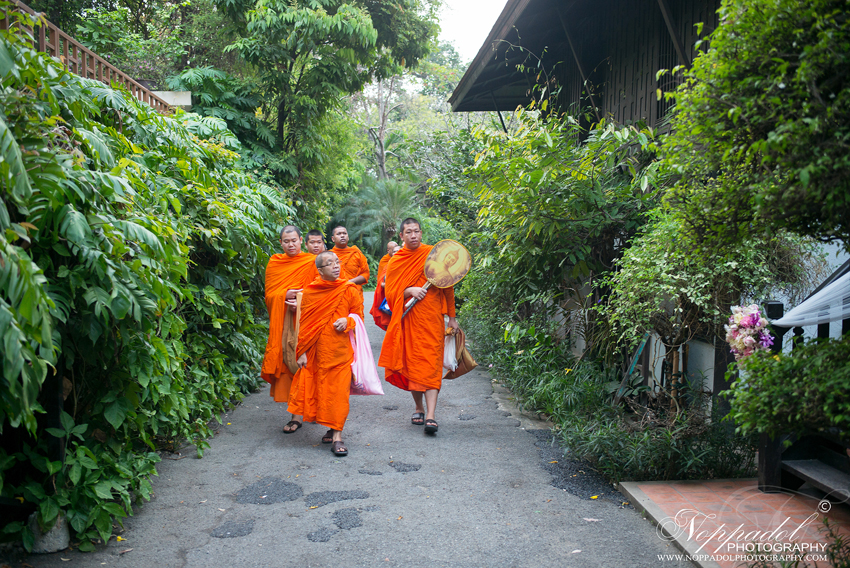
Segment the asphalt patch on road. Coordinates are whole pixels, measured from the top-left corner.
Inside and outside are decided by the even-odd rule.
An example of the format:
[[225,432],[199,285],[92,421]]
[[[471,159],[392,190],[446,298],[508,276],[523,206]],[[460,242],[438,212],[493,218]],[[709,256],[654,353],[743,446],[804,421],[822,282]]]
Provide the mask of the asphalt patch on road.
[[394,461],[389,463],[389,465],[401,473],[405,473],[418,471],[421,467],[421,464],[408,464],[401,462]]
[[382,475],[383,472],[379,471],[360,469],[362,470],[358,470],[358,473],[368,475]]
[[362,521],[357,508],[344,508],[346,509],[341,509],[335,512],[332,517],[334,524],[340,529],[345,530],[349,530],[356,527],[362,526]]
[[476,418],[476,415],[468,414],[460,414],[458,418],[463,421],[467,421],[472,420]]
[[331,503],[348,500],[369,498],[369,493],[361,490],[354,490],[350,491],[331,491],[315,492],[306,496],[305,501],[308,507],[320,507]]
[[326,528],[322,528],[307,535],[307,539],[313,542],[328,542],[332,536],[339,532],[339,531],[335,529]]
[[545,429],[527,430],[537,438],[535,445],[538,449],[542,462],[542,468],[552,475],[551,485],[568,492],[583,499],[590,499],[595,496],[599,499],[604,499],[615,502],[620,506],[625,500],[624,496],[611,485],[604,477],[585,462],[565,457],[564,451],[550,430]]
[[389,411],[394,411],[399,409],[400,408],[396,405],[390,405],[386,406],[383,406],[382,408]]
[[253,530],[255,521],[253,519],[243,522],[229,521],[222,524],[211,532],[211,536],[218,538],[235,538],[249,535]]
[[303,491],[301,487],[293,483],[285,481],[276,477],[265,477],[239,491],[236,496],[237,503],[247,504],[260,504],[264,505],[289,501],[293,501],[302,497]]

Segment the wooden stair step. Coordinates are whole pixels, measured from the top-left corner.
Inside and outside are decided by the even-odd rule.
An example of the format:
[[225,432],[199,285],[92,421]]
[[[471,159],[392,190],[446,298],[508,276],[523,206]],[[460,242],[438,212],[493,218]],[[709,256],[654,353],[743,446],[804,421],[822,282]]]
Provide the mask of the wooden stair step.
[[782,468],[827,493],[830,501],[843,502],[850,502],[850,475],[832,467],[818,460],[789,460],[782,462]]

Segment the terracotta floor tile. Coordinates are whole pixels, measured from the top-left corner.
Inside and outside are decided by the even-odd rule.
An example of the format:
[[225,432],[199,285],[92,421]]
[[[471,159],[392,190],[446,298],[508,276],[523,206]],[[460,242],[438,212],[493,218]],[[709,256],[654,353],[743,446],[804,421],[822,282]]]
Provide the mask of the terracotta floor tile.
[[674,489],[667,485],[641,485],[637,487],[646,495],[651,498],[661,495],[678,494]]
[[695,482],[691,483],[687,482],[676,482],[670,484],[671,487],[684,494],[691,492],[704,492],[711,491],[710,487],[703,482]]
[[687,503],[686,499],[681,495],[675,492],[672,492],[668,494],[661,494],[650,497],[655,503],[667,503],[674,502]]
[[722,498],[720,494],[713,492],[687,492],[683,493],[683,497],[685,497],[689,502],[697,503],[716,502]]

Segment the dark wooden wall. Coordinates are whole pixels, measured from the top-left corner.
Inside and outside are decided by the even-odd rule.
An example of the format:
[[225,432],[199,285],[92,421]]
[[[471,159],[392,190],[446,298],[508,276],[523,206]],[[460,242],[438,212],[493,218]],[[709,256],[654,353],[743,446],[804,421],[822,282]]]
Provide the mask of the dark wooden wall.
[[[563,44],[553,56],[559,60],[555,73],[561,88],[558,100],[560,110],[574,113],[580,109],[586,112],[590,109],[590,91],[601,116],[622,124],[632,124],[642,120],[652,127],[660,127],[671,103],[657,98],[657,90],[670,91],[678,85],[679,78],[668,74],[657,81],[656,74],[659,69],[671,69],[681,63],[657,0],[601,0],[590,6],[570,12],[565,19],[588,82],[584,85],[571,49]],[[688,61],[692,61],[697,54],[695,43],[699,38],[694,24],[704,22],[702,37],[706,37],[717,25],[717,16],[720,0],[667,0],[673,22]]]

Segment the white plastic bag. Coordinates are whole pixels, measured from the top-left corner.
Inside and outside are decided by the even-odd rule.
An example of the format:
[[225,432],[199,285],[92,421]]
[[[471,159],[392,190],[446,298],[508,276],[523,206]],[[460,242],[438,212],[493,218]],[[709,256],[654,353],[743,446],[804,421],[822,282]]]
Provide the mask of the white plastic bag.
[[447,335],[445,338],[443,367],[450,371],[456,371],[458,364],[456,354],[456,337],[453,335]]
[[374,360],[370,344],[364,323],[360,316],[355,314],[348,315],[355,320],[355,330],[348,332],[354,353],[354,360],[351,366],[352,368],[351,395],[384,395],[384,393]]

